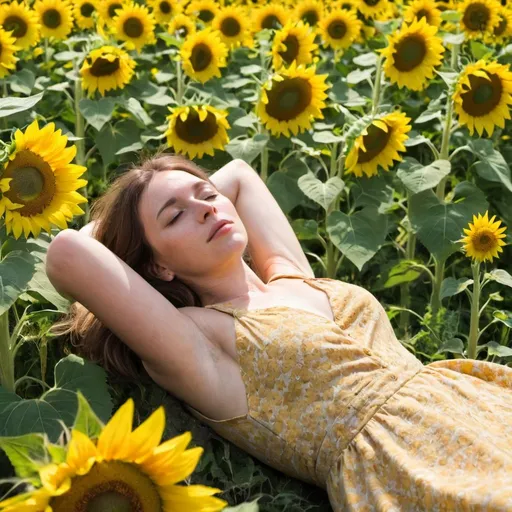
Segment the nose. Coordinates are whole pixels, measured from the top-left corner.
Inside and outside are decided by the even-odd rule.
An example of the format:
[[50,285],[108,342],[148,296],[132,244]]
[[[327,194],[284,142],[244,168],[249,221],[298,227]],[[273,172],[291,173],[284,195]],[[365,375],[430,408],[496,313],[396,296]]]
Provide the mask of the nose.
[[219,212],[216,206],[210,201],[210,202],[206,201],[202,201],[201,206],[198,210],[199,210],[199,214],[201,219],[202,220],[206,218],[206,214],[208,213],[215,215]]

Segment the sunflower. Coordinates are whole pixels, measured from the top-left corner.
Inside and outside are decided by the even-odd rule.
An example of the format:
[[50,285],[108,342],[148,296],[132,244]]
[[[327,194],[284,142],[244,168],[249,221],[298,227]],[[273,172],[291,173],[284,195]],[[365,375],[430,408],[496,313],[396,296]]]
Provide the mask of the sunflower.
[[226,129],[231,128],[226,118],[229,112],[221,110],[209,105],[168,107],[171,113],[167,118],[169,122],[168,128],[165,134],[169,145],[178,153],[187,154],[189,158],[202,157],[205,153],[213,157],[215,149],[223,150],[229,139]]
[[487,260],[491,262],[494,257],[499,258],[498,253],[503,251],[502,247],[506,245],[502,239],[507,236],[503,233],[507,228],[504,226],[500,228],[501,220],[494,222],[496,215],[489,220],[487,210],[484,215],[478,214],[478,217],[473,214],[473,224],[469,223],[469,229],[464,228],[464,232],[467,236],[458,241],[464,244],[463,248],[467,256],[480,262]]
[[494,28],[493,32],[485,35],[485,39],[486,43],[493,45],[498,44],[505,44],[509,40],[512,35],[512,12],[508,9],[501,9],[498,15],[499,17],[499,23]]
[[85,91],[88,91],[90,97],[96,89],[103,96],[106,91],[114,89],[122,89],[129,83],[133,76],[136,63],[124,50],[111,46],[102,46],[102,47],[91,51],[85,59],[80,70],[80,74],[82,78],[82,86]]
[[97,12],[97,0],[77,0],[74,4],[74,15],[75,21],[78,27],[82,29],[89,29],[95,27],[95,21],[93,15],[96,10]]
[[190,78],[203,83],[215,76],[221,78],[220,68],[227,65],[226,59],[228,52],[228,48],[222,41],[217,31],[215,31],[208,27],[187,37],[182,46],[180,51],[180,55],[183,63],[183,69]]
[[152,44],[156,42],[154,31],[155,27],[155,20],[153,16],[145,6],[132,3],[127,4],[117,11],[113,21],[114,31],[117,38],[121,40],[126,41],[131,45],[139,52],[147,44]]
[[349,47],[360,35],[362,27],[362,22],[358,20],[355,11],[346,10],[341,8],[331,12],[322,19],[319,24],[320,33],[325,44],[334,49],[344,49]]
[[[42,227],[51,235],[50,222],[62,229],[67,229],[67,222],[75,215],[80,215],[85,212],[77,205],[88,200],[75,191],[88,184],[87,180],[78,178],[86,171],[85,167],[70,163],[76,155],[76,146],[66,147],[68,139],[59,130],[55,131],[55,123],[50,123],[40,130],[36,119],[23,133],[18,129],[15,133],[15,150],[4,165],[2,175],[4,179],[12,178],[8,190],[3,193],[3,197],[0,201],[0,211],[6,215],[5,220],[7,233],[13,232],[17,240],[23,231],[27,239],[31,231],[37,238]],[[13,203],[19,206],[15,209],[9,207]]]
[[98,12],[103,22],[108,25],[112,25],[114,18],[117,14],[119,10],[123,8],[126,4],[126,0],[99,0],[98,3]]
[[302,0],[294,7],[294,15],[296,21],[301,21],[306,24],[310,25],[312,27],[316,27],[322,18],[323,16],[323,4],[315,0]]
[[389,8],[389,0],[360,0],[357,6],[358,10],[367,18],[376,18],[382,16]]
[[438,27],[441,25],[441,11],[438,9],[434,0],[414,0],[406,9],[403,14],[404,22],[409,23],[417,19],[425,18],[428,24]]
[[147,3],[152,9],[153,14],[157,23],[163,25],[165,25],[169,23],[173,17],[182,12],[183,8],[182,3],[178,0],[148,0]]
[[504,129],[505,119],[511,119],[510,112],[510,105],[512,105],[512,73],[508,65],[503,65],[496,62],[487,62],[483,59],[475,63],[467,65],[460,75],[453,94],[455,112],[458,114],[460,125],[467,125],[472,136],[475,128],[480,137],[485,129],[490,137],[496,126]]
[[[159,444],[165,428],[165,412],[162,405],[134,430],[132,430],[134,407],[133,399],[129,398],[117,411],[97,436],[92,438],[75,428],[71,430],[71,438],[68,444],[64,462],[47,464],[40,467],[39,471],[42,487],[26,495],[39,507],[27,508],[32,504],[20,501],[20,497],[16,496],[1,503],[1,507],[10,506],[8,502],[25,505],[24,511],[39,511],[50,510],[54,512],[118,510],[157,510],[163,512],[182,510],[207,510],[213,512],[220,511],[228,505],[226,501],[212,496],[223,490],[202,485],[175,485],[192,474],[204,450],[201,446],[186,449],[192,437],[189,431]],[[6,509],[5,512],[20,510],[15,504],[13,509]]]
[[213,0],[193,0],[186,8],[185,13],[189,15],[195,16],[205,24],[210,24],[219,12],[219,7],[217,3]]
[[284,26],[289,15],[287,8],[277,3],[273,2],[265,6],[255,9],[252,16],[254,25],[254,31],[258,32],[264,29],[274,29],[276,30]]
[[458,0],[435,0],[436,8],[442,12],[443,12],[447,10],[453,10],[454,8],[454,3],[458,2],[456,1]]
[[393,163],[393,160],[403,160],[398,151],[405,152],[406,148],[403,143],[409,138],[407,134],[411,129],[409,123],[411,119],[401,112],[394,112],[373,120],[356,139],[346,158],[346,172],[355,174],[358,178],[365,174],[369,177],[376,175],[380,165],[386,172]]
[[276,32],[274,37],[270,54],[272,55],[274,68],[279,69],[282,65],[287,66],[294,62],[299,65],[312,63],[319,45],[314,43],[315,35],[310,27],[301,21],[295,22],[287,22],[284,27]]
[[307,68],[303,65],[297,65],[295,60],[289,67],[283,67],[266,82],[262,88],[260,100],[256,108],[256,112],[263,124],[276,136],[283,134],[289,137],[291,132],[296,135],[310,128],[313,117],[323,119],[321,109],[327,106],[323,100],[328,96],[325,92],[330,86],[324,82],[328,75],[317,75],[315,65]]
[[472,39],[480,37],[487,32],[492,32],[499,23],[499,18],[498,14],[502,9],[499,3],[495,0],[465,0],[459,4],[458,9],[461,14],[460,24],[463,31],[467,34],[468,38]]
[[406,87],[412,90],[421,90],[425,88],[429,79],[434,76],[434,68],[442,63],[444,49],[441,38],[436,35],[437,27],[428,24],[424,17],[419,20],[415,19],[410,25],[404,23],[399,31],[388,36],[388,46],[382,50],[382,54],[385,58],[384,71],[392,83],[396,83],[401,88]]
[[245,8],[238,6],[229,6],[221,9],[212,22],[212,28],[218,31],[221,39],[230,49],[242,46],[250,48],[254,48],[254,42],[250,28],[251,22],[245,12]]
[[176,36],[183,38],[185,38],[190,35],[196,33],[196,27],[195,23],[191,20],[189,16],[180,13],[175,16],[169,23],[167,28],[167,32]]
[[328,5],[328,9],[331,11],[342,9],[352,11],[357,11],[357,0],[335,0],[337,1],[333,1]]
[[7,32],[12,31],[12,35],[16,40],[16,45],[21,49],[27,49],[36,44],[39,40],[39,34],[40,26],[37,14],[24,3],[16,2],[4,4],[0,7],[0,24]]
[[2,78],[13,72],[16,68],[16,63],[19,59],[15,55],[15,53],[21,49],[15,44],[16,40],[13,36],[12,38],[11,32],[7,32],[0,26],[0,78]]
[[56,39],[66,39],[73,27],[73,14],[71,5],[66,0],[37,0],[34,4],[34,9],[38,15],[39,21],[41,26],[40,31],[42,37],[53,37]]

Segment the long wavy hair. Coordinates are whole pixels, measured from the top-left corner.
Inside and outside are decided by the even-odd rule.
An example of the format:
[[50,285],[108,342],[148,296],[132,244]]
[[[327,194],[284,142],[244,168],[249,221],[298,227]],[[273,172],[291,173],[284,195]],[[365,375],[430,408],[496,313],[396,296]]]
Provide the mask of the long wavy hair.
[[[153,252],[145,237],[143,227],[138,214],[138,207],[141,196],[156,172],[178,170],[187,172],[208,182],[216,189],[210,180],[207,170],[182,156],[167,154],[159,152],[152,156],[141,157],[141,161],[113,180],[107,191],[92,204],[91,209],[90,221],[96,221],[91,235],[109,249],[140,275],[177,308],[189,306],[202,307],[199,296],[188,286],[177,277],[170,281],[162,280],[152,273]],[[138,355],[79,302],[74,302],[66,316],[52,326],[51,331],[56,335],[70,335],[70,341],[76,354],[102,366],[106,371],[125,378],[149,377]],[[245,262],[250,266],[250,258],[247,249],[243,256]]]

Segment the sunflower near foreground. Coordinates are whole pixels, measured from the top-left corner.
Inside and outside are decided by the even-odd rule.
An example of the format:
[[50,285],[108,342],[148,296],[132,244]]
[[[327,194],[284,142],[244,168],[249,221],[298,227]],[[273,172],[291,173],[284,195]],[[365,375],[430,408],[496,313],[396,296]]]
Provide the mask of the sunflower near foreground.
[[76,0],[73,7],[73,12],[75,20],[76,25],[81,29],[90,29],[94,28],[95,24],[94,14],[97,12],[97,0]]
[[323,119],[322,109],[326,106],[324,100],[327,96],[326,90],[331,86],[325,82],[328,75],[316,75],[316,66],[306,67],[302,65],[296,65],[295,61],[288,67],[283,67],[264,84],[261,90],[260,99],[256,107],[256,112],[264,126],[275,136],[284,135],[290,137],[290,131],[295,135],[311,128],[313,119],[316,118]]
[[142,47],[148,44],[154,44],[156,40],[154,31],[156,23],[153,15],[145,5],[139,5],[132,2],[124,5],[121,9],[117,10],[113,22],[113,30],[117,39],[124,41],[128,43],[127,48],[131,46],[140,53]]
[[80,70],[80,74],[82,78],[82,87],[91,97],[96,89],[103,96],[106,91],[114,89],[123,89],[131,80],[137,62],[129,56],[129,54],[120,48],[106,45],[91,51],[84,60],[83,64]]
[[229,139],[227,132],[230,126],[227,120],[228,112],[217,109],[209,105],[168,107],[171,113],[167,118],[169,123],[166,133],[168,144],[178,153],[186,154],[189,158],[202,157],[205,153],[213,157],[215,149],[223,150]]
[[183,4],[178,0],[148,0],[147,5],[151,7],[154,16],[157,24],[166,25],[172,20],[172,18],[183,11]]
[[434,68],[442,63],[444,49],[442,39],[436,35],[437,27],[428,24],[424,17],[419,20],[415,20],[409,25],[404,23],[400,30],[388,36],[388,46],[382,50],[382,54],[385,58],[384,69],[385,75],[400,88],[405,87],[417,91],[424,89],[428,85],[428,80],[434,77]]
[[251,28],[252,22],[247,15],[244,7],[231,5],[226,7],[221,8],[219,12],[212,22],[212,28],[217,31],[224,44],[230,49],[237,48],[241,46],[249,48],[254,48],[254,42]]
[[411,119],[401,112],[393,112],[372,121],[361,133],[356,139],[346,158],[346,173],[352,173],[359,177],[365,174],[369,177],[377,175],[379,166],[388,171],[394,160],[401,161],[402,157],[398,152],[406,152],[404,142],[409,138],[407,134],[411,129],[410,123]]
[[473,215],[473,223],[469,223],[469,229],[464,228],[465,237],[458,241],[463,243],[463,249],[468,257],[470,257],[475,261],[481,262],[487,260],[491,262],[493,258],[498,258],[500,252],[504,252],[502,248],[506,244],[502,239],[506,237],[504,233],[506,226],[500,228],[501,220],[495,221],[496,215],[489,219],[487,210],[484,215],[478,214],[478,216]]
[[6,32],[12,31],[12,35],[16,40],[16,45],[22,49],[27,49],[36,44],[39,40],[39,34],[40,26],[37,14],[24,3],[14,1],[0,6],[0,24]]
[[200,447],[185,449],[191,440],[191,433],[187,432],[159,444],[165,428],[165,413],[162,405],[132,432],[134,401],[130,398],[120,407],[94,440],[77,429],[72,429],[65,462],[42,465],[39,470],[42,486],[33,491],[10,498],[0,504],[0,512],[79,512],[84,511],[105,512],[113,510],[142,510],[150,512],[215,512],[224,509],[229,503],[213,496],[223,490],[202,485],[175,485],[192,474],[204,450]]
[[297,22],[287,22],[284,27],[275,33],[270,54],[272,57],[273,67],[277,70],[282,66],[288,66],[294,62],[298,65],[313,63],[318,45],[314,43],[315,35],[309,26],[304,24],[301,20]]
[[31,233],[37,238],[42,228],[51,234],[51,223],[65,230],[68,223],[74,215],[85,214],[78,204],[87,202],[86,198],[75,191],[87,185],[87,180],[78,178],[86,171],[85,167],[71,163],[76,154],[76,145],[66,147],[68,140],[59,130],[55,131],[55,123],[50,123],[40,129],[36,119],[24,132],[18,129],[14,135],[15,148],[1,170],[0,188],[2,195],[0,202],[0,216],[5,215],[6,234],[12,233],[17,240],[23,233],[27,239]]
[[340,8],[332,11],[323,18],[319,23],[319,33],[325,45],[337,50],[348,48],[355,41],[360,37],[362,27],[362,23],[357,17],[355,11]]
[[180,13],[174,16],[167,26],[167,32],[172,35],[179,38],[185,38],[190,35],[196,33],[196,26],[194,22],[190,18],[190,17],[182,13]]
[[457,8],[461,15],[460,26],[469,39],[479,38],[489,32],[492,32],[499,23],[500,20],[498,15],[502,8],[499,0],[466,0],[457,4]]
[[493,133],[495,126],[504,128],[506,119],[511,119],[510,108],[512,104],[512,73],[508,65],[503,65],[496,62],[488,62],[483,59],[475,63],[467,65],[460,75],[453,94],[454,104],[454,109],[458,116],[461,125],[467,125],[471,136],[476,128],[480,137],[485,129],[490,137]]
[[37,14],[40,25],[40,33],[42,37],[53,37],[58,40],[66,39],[70,33],[73,27],[73,10],[71,5],[65,0],[36,0],[33,7]]
[[424,18],[427,23],[434,26],[439,27],[442,21],[441,12],[437,6],[435,0],[415,0],[407,6],[403,14],[404,22],[409,23],[413,22],[415,19],[419,20]]
[[251,11],[251,17],[253,20],[254,31],[258,32],[265,29],[272,29],[276,30],[282,28],[286,23],[288,16],[288,10],[282,5],[274,3],[269,3],[269,4],[258,7]]
[[0,78],[4,77],[16,70],[16,63],[19,59],[14,55],[20,48],[16,44],[16,39],[12,36],[12,32],[7,32],[0,26]]

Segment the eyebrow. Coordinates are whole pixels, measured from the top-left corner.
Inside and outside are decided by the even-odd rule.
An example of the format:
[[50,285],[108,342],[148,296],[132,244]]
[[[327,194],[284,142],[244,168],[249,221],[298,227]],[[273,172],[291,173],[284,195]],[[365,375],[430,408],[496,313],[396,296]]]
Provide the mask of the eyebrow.
[[[157,213],[156,218],[158,221],[158,218],[163,211],[163,210],[177,202],[177,198],[173,196],[167,200]],[[210,185],[210,183],[204,180],[202,180],[197,182],[192,185],[192,191],[195,192],[204,187],[208,185]]]

